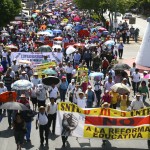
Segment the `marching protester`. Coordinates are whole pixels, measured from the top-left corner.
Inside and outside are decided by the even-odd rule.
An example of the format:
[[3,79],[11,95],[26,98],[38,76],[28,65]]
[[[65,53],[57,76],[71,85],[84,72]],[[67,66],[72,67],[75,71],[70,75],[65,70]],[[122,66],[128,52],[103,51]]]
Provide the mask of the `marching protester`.
[[55,130],[56,118],[57,109],[57,105],[55,101],[55,98],[51,97],[50,99],[50,103],[48,103],[47,107],[48,121],[48,127],[50,131],[51,124],[52,122],[52,133],[55,134]]
[[17,145],[17,150],[21,150],[22,145],[24,141],[24,135],[26,134],[26,130],[25,121],[23,119],[21,114],[19,113],[17,113],[14,120],[13,124],[14,132],[15,141]]
[[44,145],[44,133],[45,135],[46,146],[48,146],[48,137],[49,133],[48,122],[48,117],[44,106],[40,106],[39,109],[39,111],[36,118],[36,129],[40,128],[39,129],[40,139],[41,147],[45,146]]
[[38,84],[37,87],[36,93],[37,97],[38,107],[43,106],[45,106],[46,100],[46,91],[43,85],[44,84]]

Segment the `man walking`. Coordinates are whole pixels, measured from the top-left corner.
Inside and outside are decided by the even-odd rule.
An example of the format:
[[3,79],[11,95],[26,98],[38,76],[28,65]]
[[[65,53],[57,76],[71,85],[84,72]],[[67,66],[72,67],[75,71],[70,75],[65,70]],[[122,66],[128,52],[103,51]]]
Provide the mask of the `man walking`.
[[36,128],[37,130],[39,126],[40,141],[41,145],[41,147],[45,146],[43,145],[44,143],[44,134],[45,132],[45,136],[46,146],[48,146],[48,137],[49,133],[48,124],[48,119],[47,115],[45,111],[45,107],[44,106],[40,106],[39,111],[38,115],[37,113],[36,124]]

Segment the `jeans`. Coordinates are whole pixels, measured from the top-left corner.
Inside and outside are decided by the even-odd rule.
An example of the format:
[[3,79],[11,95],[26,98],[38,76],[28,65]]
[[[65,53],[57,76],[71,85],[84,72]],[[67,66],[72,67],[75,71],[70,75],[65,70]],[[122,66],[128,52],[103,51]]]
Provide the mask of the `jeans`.
[[52,121],[53,122],[52,126],[52,133],[55,133],[55,129],[56,119],[56,113],[54,114],[49,114],[48,117],[48,128],[50,128],[51,126]]
[[8,123],[10,127],[12,124],[12,123],[14,116],[13,110],[7,110],[8,119]]
[[101,90],[97,90],[99,91],[95,91],[96,96],[97,100],[97,105],[99,108],[100,104],[101,92]]
[[138,92],[139,87],[140,83],[141,82],[132,82],[132,83],[134,94],[134,96],[136,92]]
[[40,139],[41,144],[45,143],[44,142],[44,132],[45,134],[45,140],[47,144],[48,142],[48,137],[49,133],[48,124],[44,125],[40,125],[39,127]]
[[38,100],[38,107],[43,106],[45,107],[45,100]]
[[118,49],[119,58],[122,58],[123,53],[123,49]]
[[60,97],[61,101],[65,102],[65,98],[67,90],[68,89],[60,89]]
[[30,140],[31,127],[31,122],[26,122],[26,126],[27,132],[25,136],[26,136],[26,140]]

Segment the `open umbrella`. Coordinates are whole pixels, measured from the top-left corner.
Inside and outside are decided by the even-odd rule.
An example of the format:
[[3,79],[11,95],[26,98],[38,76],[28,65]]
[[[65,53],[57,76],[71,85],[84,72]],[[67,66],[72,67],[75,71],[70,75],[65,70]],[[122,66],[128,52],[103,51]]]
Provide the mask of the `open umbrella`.
[[150,79],[150,74],[148,74],[143,77],[146,79]]
[[15,81],[11,86],[12,89],[17,90],[28,90],[32,88],[33,86],[33,85],[30,81],[26,80],[17,80],[19,81]]
[[61,37],[55,37],[54,40],[62,41],[64,39]]
[[60,81],[58,77],[50,76],[47,77],[42,80],[43,84],[50,86],[50,85],[55,84],[55,85],[59,83]]
[[61,49],[63,48],[59,45],[53,45],[53,47],[51,48],[56,49]]
[[55,34],[61,34],[62,32],[62,30],[56,29],[54,29],[53,32]]
[[16,49],[17,51],[18,47],[12,44],[10,45],[5,46],[6,49]]
[[131,67],[129,65],[125,64],[117,64],[113,66],[113,69],[116,70],[129,70]]
[[31,64],[31,62],[27,60],[20,60],[19,59],[18,64]]
[[47,69],[45,70],[41,73],[48,75],[56,75],[57,73],[55,70],[51,69]]
[[52,48],[48,45],[42,45],[44,46],[40,46],[38,49],[38,51],[43,52],[51,52],[52,50]]
[[66,54],[68,55],[73,53],[77,51],[73,46],[69,46],[66,50]]
[[2,33],[1,36],[4,37],[8,37],[11,36],[7,33]]
[[103,77],[105,75],[103,73],[99,72],[92,72],[94,73],[90,73],[89,76],[90,77],[97,77],[98,76]]
[[41,25],[40,28],[42,30],[44,30],[48,27],[45,25]]
[[109,40],[105,42],[104,45],[109,46],[111,46],[115,44],[116,43],[112,40]]
[[77,43],[75,44],[74,45],[74,46],[79,47],[80,47],[80,48],[85,46],[85,44],[83,43]]
[[123,94],[130,93],[130,88],[124,84],[122,83],[117,83],[111,87],[111,89],[120,94]]
[[4,103],[4,104],[0,106],[0,109],[13,110],[19,110],[23,111],[24,110],[28,110],[28,109],[24,104],[17,102],[6,102],[8,103]]

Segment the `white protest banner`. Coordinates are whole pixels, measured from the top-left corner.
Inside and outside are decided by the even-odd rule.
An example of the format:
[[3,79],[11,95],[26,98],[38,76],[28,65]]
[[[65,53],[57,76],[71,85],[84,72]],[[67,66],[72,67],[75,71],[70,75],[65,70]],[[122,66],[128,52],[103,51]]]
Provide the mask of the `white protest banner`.
[[46,55],[48,60],[51,62],[52,61],[54,61],[58,63],[62,62],[63,56],[63,54],[62,53],[52,52],[42,52],[44,53],[38,52],[33,52],[35,53],[29,52],[12,52],[11,55],[11,60],[14,61],[12,60],[16,59],[18,63],[19,60],[26,60],[31,62],[33,66],[35,66],[42,63],[43,57],[44,56]]

